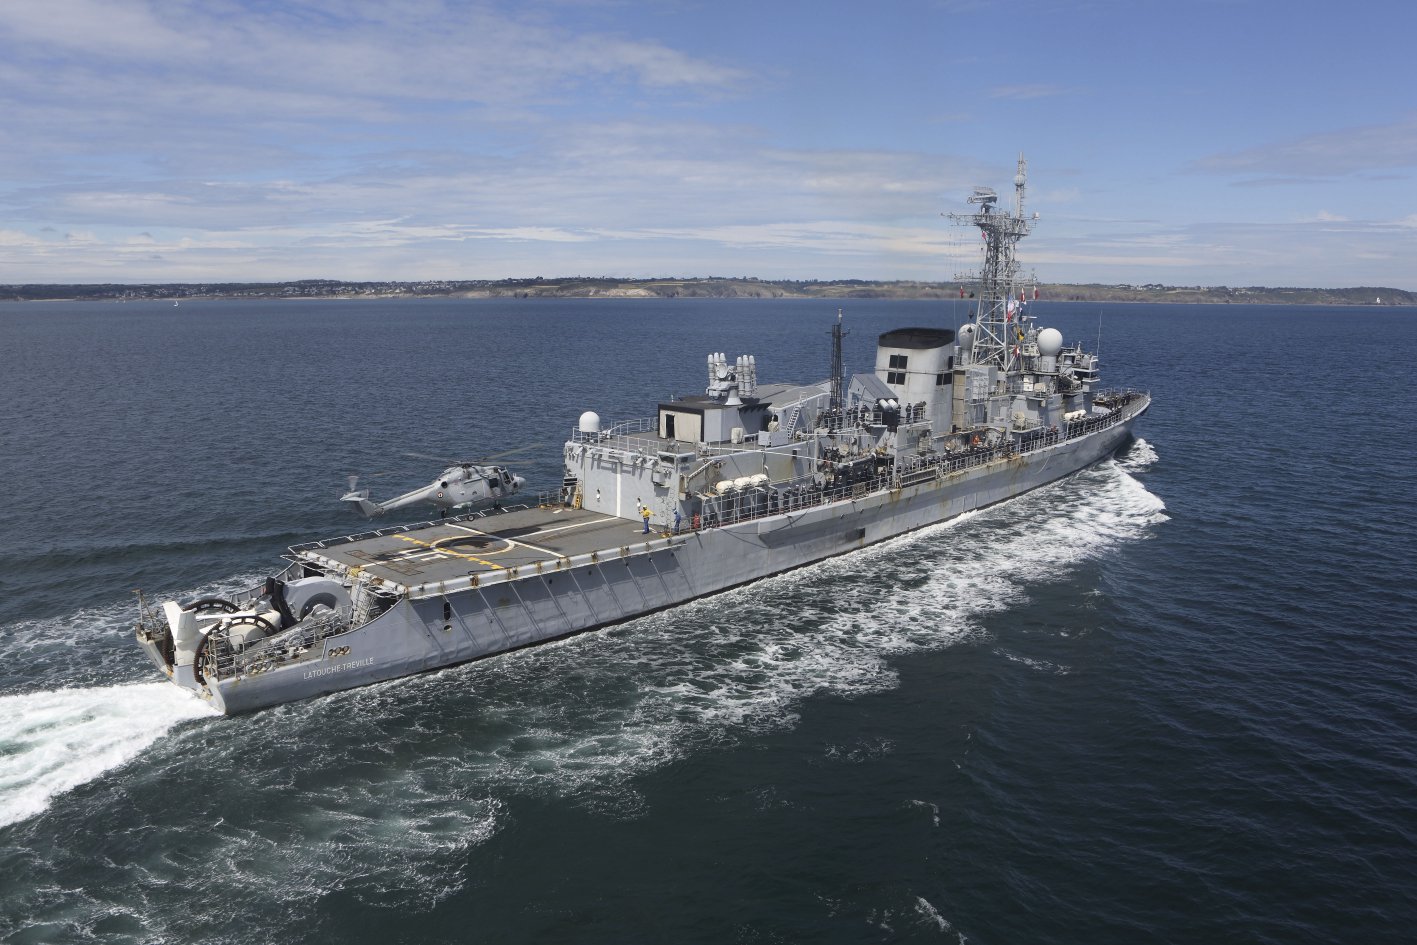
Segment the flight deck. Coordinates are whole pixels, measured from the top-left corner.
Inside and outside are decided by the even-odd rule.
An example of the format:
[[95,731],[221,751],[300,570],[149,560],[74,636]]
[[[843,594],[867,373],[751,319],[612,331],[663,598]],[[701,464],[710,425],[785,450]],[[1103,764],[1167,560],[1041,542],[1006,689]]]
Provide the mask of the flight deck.
[[624,556],[664,545],[664,536],[657,533],[643,534],[643,525],[610,515],[572,508],[526,508],[381,530],[291,548],[294,558],[351,575],[363,575],[391,588],[420,597],[422,588],[450,584],[482,583],[488,580],[513,580],[526,573],[563,568],[591,556],[611,555]]

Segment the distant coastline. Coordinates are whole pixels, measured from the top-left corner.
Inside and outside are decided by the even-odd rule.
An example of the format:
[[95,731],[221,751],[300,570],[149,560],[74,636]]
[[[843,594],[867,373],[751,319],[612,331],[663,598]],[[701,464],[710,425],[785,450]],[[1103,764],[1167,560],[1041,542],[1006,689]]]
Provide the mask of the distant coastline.
[[[952,299],[967,295],[972,287],[950,282],[838,280],[834,281],[802,281],[741,278],[630,279],[569,277],[495,280],[437,280],[420,282],[313,280],[273,283],[93,284],[34,284],[0,285],[0,301],[97,301],[227,299],[557,298],[665,299],[687,298]],[[1386,287],[1317,288],[1074,284],[1038,284],[1039,299],[1093,302],[1141,302],[1346,305],[1417,305],[1417,293]]]

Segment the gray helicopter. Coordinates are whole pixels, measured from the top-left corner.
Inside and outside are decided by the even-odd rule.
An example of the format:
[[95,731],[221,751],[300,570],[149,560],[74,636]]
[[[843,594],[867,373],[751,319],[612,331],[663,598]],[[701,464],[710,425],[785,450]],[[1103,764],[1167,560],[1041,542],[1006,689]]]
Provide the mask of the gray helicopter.
[[[365,517],[370,518],[401,508],[423,502],[431,503],[444,515],[455,509],[475,510],[494,506],[519,491],[526,481],[501,466],[480,464],[485,461],[458,461],[444,469],[441,475],[429,484],[383,502],[371,501],[369,489],[355,491],[358,475],[349,476],[349,489],[340,500],[350,504]],[[512,450],[486,458],[490,460],[525,450]],[[419,454],[406,454],[428,458]]]

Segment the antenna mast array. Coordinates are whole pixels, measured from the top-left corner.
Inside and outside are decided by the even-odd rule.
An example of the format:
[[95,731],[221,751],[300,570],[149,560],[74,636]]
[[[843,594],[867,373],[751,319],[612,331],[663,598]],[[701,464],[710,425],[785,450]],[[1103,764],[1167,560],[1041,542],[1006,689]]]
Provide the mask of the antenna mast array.
[[844,372],[842,342],[844,335],[850,333],[842,328],[842,311],[839,307],[837,320],[832,329],[833,346],[832,351],[831,378],[831,395],[829,409],[834,412],[841,410],[844,405]]
[[999,212],[997,192],[987,187],[977,187],[967,201],[981,208],[972,214],[953,213],[948,216],[958,224],[978,226],[985,241],[983,263],[979,272],[958,274],[957,280],[977,282],[980,291],[974,319],[979,330],[973,348],[975,363],[994,364],[1006,371],[1013,369],[1017,362],[1015,330],[1025,302],[1016,254],[1017,242],[1031,232],[1038,214],[1025,218],[1026,161],[1021,153],[1017,166],[1013,214]]

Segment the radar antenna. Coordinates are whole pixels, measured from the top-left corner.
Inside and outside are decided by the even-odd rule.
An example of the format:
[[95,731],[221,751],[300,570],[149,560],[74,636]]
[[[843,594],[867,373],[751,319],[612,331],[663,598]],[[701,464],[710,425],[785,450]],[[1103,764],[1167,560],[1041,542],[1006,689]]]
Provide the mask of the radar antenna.
[[973,348],[975,362],[993,364],[1006,371],[1014,370],[1019,359],[1014,331],[1026,301],[1016,254],[1018,241],[1031,232],[1038,215],[1025,218],[1026,160],[1020,153],[1014,180],[1015,192],[1013,213],[1000,213],[997,208],[998,194],[991,188],[977,186],[967,202],[980,205],[975,213],[953,213],[948,216],[958,224],[978,226],[984,239],[983,260],[980,271],[956,275],[958,280],[978,282],[979,287],[978,300],[974,317],[978,332]]

